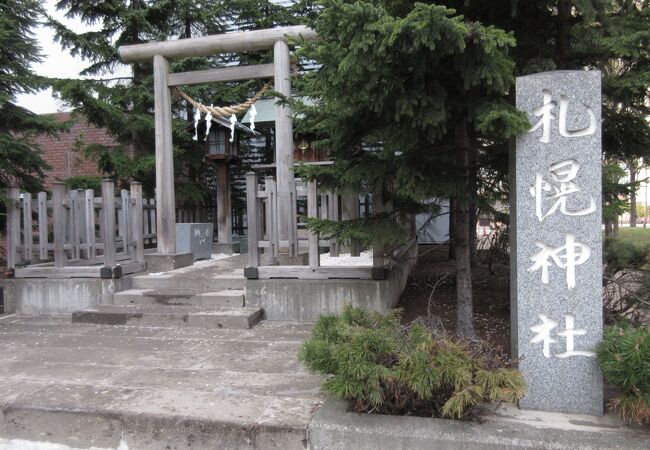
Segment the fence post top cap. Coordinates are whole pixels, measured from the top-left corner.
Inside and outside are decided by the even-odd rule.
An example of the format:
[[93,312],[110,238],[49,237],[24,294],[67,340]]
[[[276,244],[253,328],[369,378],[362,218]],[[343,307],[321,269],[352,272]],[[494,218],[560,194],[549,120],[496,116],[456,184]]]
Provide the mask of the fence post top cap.
[[131,180],[130,185],[141,185],[142,183],[143,182],[136,181],[132,181]]

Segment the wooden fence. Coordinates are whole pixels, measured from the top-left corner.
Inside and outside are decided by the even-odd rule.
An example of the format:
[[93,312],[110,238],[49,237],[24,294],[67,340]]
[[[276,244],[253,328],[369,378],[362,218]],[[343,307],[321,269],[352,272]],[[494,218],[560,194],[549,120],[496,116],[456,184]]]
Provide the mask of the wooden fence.
[[[318,218],[338,221],[344,219],[358,219],[359,201],[357,195],[343,199],[334,192],[319,192],[315,182],[305,182],[299,179],[294,180],[290,187],[291,204],[295,206],[292,210],[286,240],[280,240],[278,227],[277,188],[276,180],[271,176],[267,176],[260,184],[257,174],[250,172],[247,176],[248,256],[247,276],[251,278],[288,278],[311,279],[345,278],[360,279],[383,279],[387,269],[394,260],[404,254],[415,242],[414,238],[404,247],[390,249],[379,245],[373,246],[373,267],[350,266],[324,267],[320,264],[321,249],[329,249],[330,256],[337,257],[340,252],[340,244],[332,239],[321,239],[317,233],[305,229],[298,220],[301,215],[311,218]],[[308,254],[308,263],[304,265],[278,266],[277,262],[281,252],[298,260],[305,249]],[[372,208],[374,213],[389,211],[390,205],[383,202],[380,194],[372,197]],[[371,198],[365,197],[364,201],[365,215],[369,215]],[[358,256],[359,249],[352,245],[352,254]],[[306,201],[305,211],[299,211],[300,205]],[[341,211],[342,204],[346,206],[345,211]]]
[[[39,277],[60,278],[83,277],[113,278],[145,269],[144,254],[144,239],[155,237],[155,217],[143,204],[141,183],[131,183],[130,190],[121,190],[119,198],[115,198],[114,184],[112,180],[102,180],[102,197],[95,197],[93,190],[69,190],[61,183],[54,183],[51,199],[43,192],[38,193],[35,199],[28,193],[21,193],[18,188],[8,188],[7,193],[8,202],[7,213],[7,265],[15,270],[16,278]],[[153,222],[153,233],[144,234],[145,216],[149,225]]]

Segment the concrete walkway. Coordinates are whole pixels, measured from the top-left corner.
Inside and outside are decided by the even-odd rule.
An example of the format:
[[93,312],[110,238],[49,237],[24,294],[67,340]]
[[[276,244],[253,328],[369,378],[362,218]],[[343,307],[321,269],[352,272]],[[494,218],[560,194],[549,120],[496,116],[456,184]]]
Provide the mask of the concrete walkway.
[[296,354],[301,343],[309,334],[312,325],[265,322],[250,330],[224,330],[71,324],[69,318],[14,316],[0,316],[0,403],[4,411],[0,424],[0,448],[22,447],[21,440],[39,441],[76,448],[129,449],[304,448],[308,423],[325,398],[320,391],[321,378],[308,373],[297,361]]
[[513,405],[501,404],[484,405],[483,410],[477,411],[479,420],[466,421],[404,416],[390,416],[375,414],[356,414],[348,411],[345,402],[328,400],[316,414],[309,426],[309,450],[430,450],[434,449],[457,450],[650,450],[650,427],[627,424],[610,413],[601,417],[520,410]]

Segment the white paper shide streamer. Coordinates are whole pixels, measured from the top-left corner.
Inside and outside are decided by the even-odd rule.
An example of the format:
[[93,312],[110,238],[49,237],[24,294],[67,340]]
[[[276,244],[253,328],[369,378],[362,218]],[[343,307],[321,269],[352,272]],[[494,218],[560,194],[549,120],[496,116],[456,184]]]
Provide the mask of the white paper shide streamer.
[[[209,112],[208,112],[205,117],[206,126],[205,139],[207,141],[209,136],[209,132],[212,124],[212,114]],[[212,108],[212,103],[210,107]]]
[[229,142],[234,142],[235,132],[235,127],[237,122],[237,118],[236,115],[232,114],[230,118],[230,124],[231,122],[230,128],[231,134]]
[[198,141],[198,126],[201,119],[201,113],[199,109],[196,109],[196,111],[194,117],[194,121],[195,133],[193,137],[193,141]]
[[255,129],[255,120],[257,113],[255,105],[253,104],[250,109],[249,113],[250,121],[250,128],[253,132]]

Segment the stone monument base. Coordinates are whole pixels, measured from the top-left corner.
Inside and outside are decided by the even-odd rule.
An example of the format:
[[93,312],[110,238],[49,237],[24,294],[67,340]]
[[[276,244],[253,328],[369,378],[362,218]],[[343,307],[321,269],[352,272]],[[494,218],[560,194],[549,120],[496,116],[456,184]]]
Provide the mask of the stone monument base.
[[212,252],[218,254],[225,254],[229,255],[240,252],[240,244],[237,242],[212,242]]
[[166,272],[188,266],[192,265],[194,261],[193,253],[180,253],[169,255],[165,255],[154,253],[151,254],[145,254],[145,260],[147,264],[147,272],[151,273],[154,272]]
[[176,223],[176,251],[179,253],[192,253],[194,261],[204,259],[210,259],[212,253],[213,225],[210,223]]

